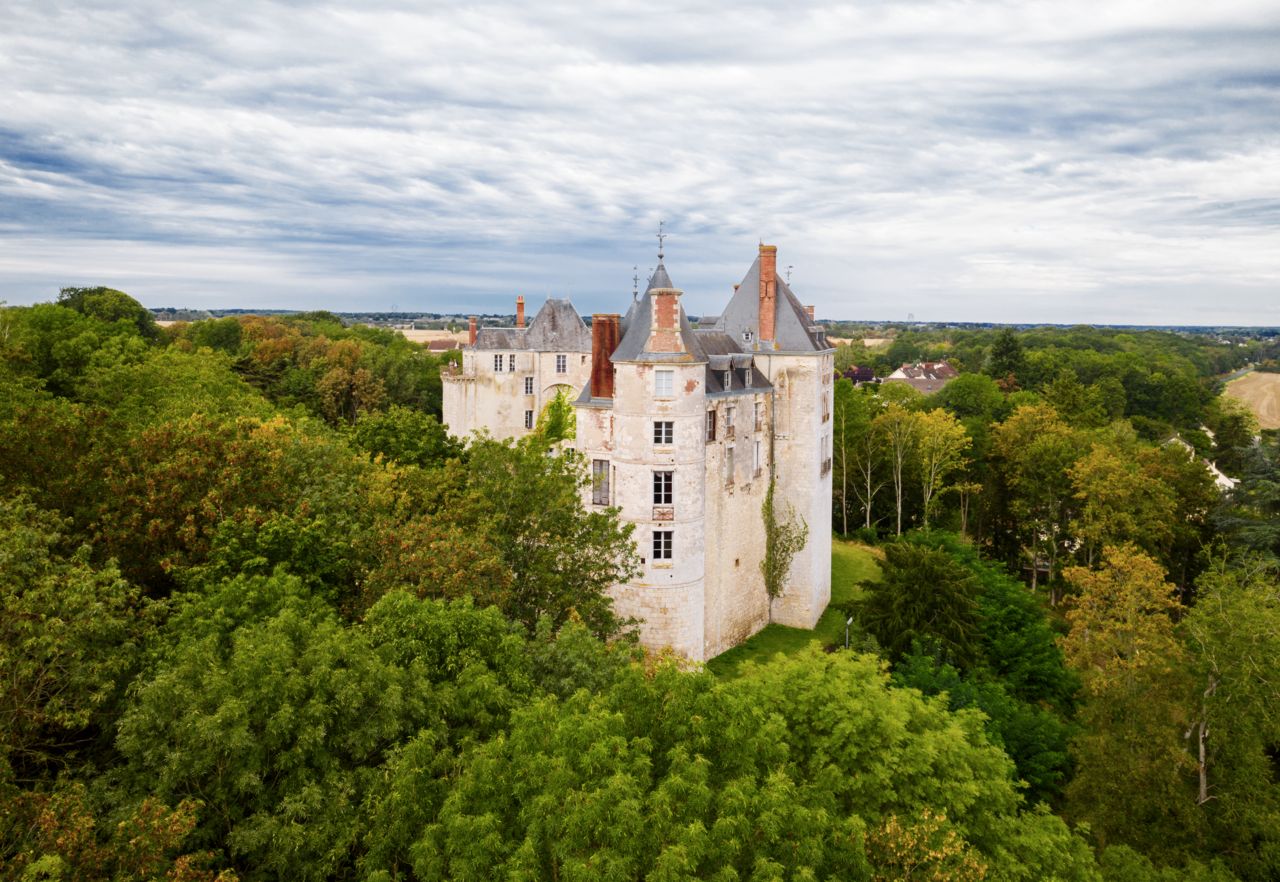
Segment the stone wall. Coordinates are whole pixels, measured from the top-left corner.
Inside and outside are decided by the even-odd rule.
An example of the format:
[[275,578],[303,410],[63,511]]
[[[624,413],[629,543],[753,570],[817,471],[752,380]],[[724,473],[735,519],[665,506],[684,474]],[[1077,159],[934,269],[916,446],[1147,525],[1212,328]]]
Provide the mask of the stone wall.
[[[443,421],[450,434],[463,438],[484,427],[495,438],[520,438],[530,433],[525,424],[525,411],[532,411],[534,422],[560,386],[565,387],[571,400],[582,390],[591,375],[589,354],[578,352],[556,353],[550,352],[478,350],[468,349],[463,352],[463,365],[458,375],[443,375]],[[556,373],[556,355],[566,355],[566,373]],[[525,380],[530,375],[534,379],[532,396],[524,394]],[[503,360],[503,371],[494,371],[494,358],[499,354]],[[511,354],[516,356],[515,372],[509,370]]]

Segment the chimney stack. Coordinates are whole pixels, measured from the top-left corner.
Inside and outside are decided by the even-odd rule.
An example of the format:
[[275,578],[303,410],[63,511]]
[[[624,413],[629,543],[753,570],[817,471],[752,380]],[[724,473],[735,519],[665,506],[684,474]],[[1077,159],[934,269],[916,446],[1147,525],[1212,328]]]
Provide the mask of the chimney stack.
[[614,373],[611,358],[612,352],[616,350],[619,340],[620,316],[616,314],[592,314],[592,354],[590,388],[591,398],[612,399],[614,394]]
[[811,324],[815,322],[815,305],[807,305],[805,309]]
[[685,351],[681,334],[680,303],[681,290],[673,288],[659,288],[651,290],[652,302],[652,321],[649,339],[645,347],[647,351],[669,353]]
[[760,244],[759,249],[759,336],[761,341],[774,341],[776,337],[776,310],[777,290],[776,267],[776,246]]
[[473,346],[476,344],[477,336],[477,316],[470,316],[469,318],[468,341],[469,345]]
[[515,328],[525,328],[525,303],[523,295],[518,295],[516,299],[516,317]]

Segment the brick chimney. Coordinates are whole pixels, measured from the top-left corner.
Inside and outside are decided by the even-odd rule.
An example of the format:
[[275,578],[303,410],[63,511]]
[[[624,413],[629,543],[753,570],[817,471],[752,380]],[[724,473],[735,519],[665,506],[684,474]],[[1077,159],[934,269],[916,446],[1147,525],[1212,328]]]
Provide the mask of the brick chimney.
[[477,336],[477,316],[469,316],[468,341],[469,345],[473,346],[476,344]]
[[516,299],[516,317],[515,328],[523,328],[525,325],[525,303],[523,295],[518,295]]
[[668,353],[685,351],[681,334],[680,311],[680,302],[681,291],[674,288],[652,289],[652,321],[649,339],[646,346],[647,351]]
[[815,322],[815,305],[807,305],[805,308],[809,320],[811,324]]
[[620,316],[616,314],[592,314],[592,353],[590,390],[591,398],[612,399],[614,394],[614,373],[611,358],[612,352],[616,350],[620,336]]
[[760,244],[759,249],[759,337],[761,341],[774,341],[776,336],[777,287],[776,272],[776,246]]

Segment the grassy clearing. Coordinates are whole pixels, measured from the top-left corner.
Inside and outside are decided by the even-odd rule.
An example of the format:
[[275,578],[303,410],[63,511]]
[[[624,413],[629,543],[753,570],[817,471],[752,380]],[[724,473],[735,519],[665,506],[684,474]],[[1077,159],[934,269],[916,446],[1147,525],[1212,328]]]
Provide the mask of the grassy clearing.
[[718,676],[727,677],[737,676],[741,667],[748,662],[762,662],[779,653],[791,654],[813,643],[822,646],[842,644],[844,637],[844,615],[836,607],[858,596],[857,582],[879,579],[878,550],[856,543],[833,539],[832,554],[832,602],[812,631],[772,624],[743,643],[707,663],[707,668]]
[[1252,372],[1230,381],[1226,387],[1226,394],[1245,403],[1255,415],[1262,429],[1280,429],[1280,374],[1259,372]]

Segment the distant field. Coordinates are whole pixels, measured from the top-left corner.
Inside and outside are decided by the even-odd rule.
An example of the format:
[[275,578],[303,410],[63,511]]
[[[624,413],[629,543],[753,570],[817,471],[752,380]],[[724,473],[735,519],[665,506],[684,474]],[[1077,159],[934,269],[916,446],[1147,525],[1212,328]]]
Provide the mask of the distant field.
[[1252,372],[1227,384],[1226,389],[1227,394],[1246,403],[1254,413],[1263,429],[1280,429],[1280,373]]
[[462,343],[466,343],[468,336],[468,331],[452,332],[445,330],[428,330],[400,329],[399,332],[412,342],[424,343],[436,340],[455,340]]
[[709,661],[706,668],[718,676],[731,678],[737,676],[742,665],[750,661],[763,662],[779,653],[788,654],[797,652],[812,643],[821,646],[842,645],[844,633],[844,616],[835,606],[852,599],[860,594],[857,582],[879,579],[878,550],[856,543],[833,539],[832,554],[832,602],[812,631],[775,624],[769,625],[740,645]]

